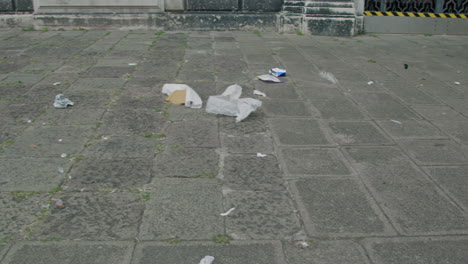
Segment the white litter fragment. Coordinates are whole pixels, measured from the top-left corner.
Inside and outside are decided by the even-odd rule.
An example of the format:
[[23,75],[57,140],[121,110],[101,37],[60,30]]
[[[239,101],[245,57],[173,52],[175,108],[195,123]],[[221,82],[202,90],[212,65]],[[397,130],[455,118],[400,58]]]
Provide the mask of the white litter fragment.
[[27,123],[32,123],[32,120],[27,120]]
[[61,158],[66,158],[67,156],[67,154],[63,153],[62,155],[61,153]]
[[403,124],[399,121],[395,120],[390,120],[390,121],[398,124]]
[[59,173],[64,173],[64,168],[60,167],[57,169]]
[[80,188],[80,192],[84,192],[86,188],[82,188],[81,190]]
[[259,95],[265,97],[266,97],[266,94],[260,91],[256,90],[254,90],[253,93],[255,95]]
[[305,241],[301,241],[297,243],[297,246],[301,248],[306,248],[310,247],[310,244]]
[[369,80],[368,85],[373,85],[374,83],[374,81],[370,81]]
[[333,83],[335,84],[339,82],[338,81],[334,75],[332,73],[321,71],[320,74],[321,77],[328,80]]
[[454,82],[454,84],[458,85],[462,84],[459,82]]
[[253,112],[262,105],[262,102],[256,99],[250,98],[244,98],[240,99],[242,92],[242,87],[236,84],[230,86],[220,95],[214,96],[210,96],[207,102],[206,112],[214,114],[220,114],[230,116],[236,116],[236,122],[240,122],[249,116]]
[[185,106],[188,107],[197,109],[202,108],[202,100],[200,97],[192,88],[185,84],[165,84],[162,89],[162,93],[163,93],[169,96],[170,95],[174,92],[178,90],[185,90],[186,92]]
[[228,216],[231,212],[235,210],[234,206],[233,208],[229,209],[227,212],[219,214],[222,216]]
[[136,66],[138,64],[136,63],[128,63],[129,66]]
[[108,137],[104,136],[101,138],[104,140],[108,140]]
[[257,157],[261,157],[262,158],[268,156],[266,154],[258,153],[257,152]]
[[265,82],[276,83],[281,83],[285,82],[276,77],[268,74],[263,75],[257,76],[257,80],[258,79]]
[[67,177],[70,179],[72,179],[72,176],[70,175]]
[[198,263],[201,264],[212,264],[214,260],[214,257],[210,256],[206,256]]
[[62,94],[58,94],[57,96],[56,94],[55,100],[53,106],[56,108],[60,109],[67,108],[67,106],[72,106],[75,104],[67,98]]
[[62,139],[58,139],[58,142],[62,142],[64,140]]
[[61,84],[61,82],[56,82],[52,84],[55,86],[57,86]]

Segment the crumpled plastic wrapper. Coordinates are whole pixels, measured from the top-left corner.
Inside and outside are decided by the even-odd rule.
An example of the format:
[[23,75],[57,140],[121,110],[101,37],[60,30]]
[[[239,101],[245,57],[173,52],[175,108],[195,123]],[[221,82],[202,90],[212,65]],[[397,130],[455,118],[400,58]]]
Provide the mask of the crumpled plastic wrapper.
[[67,98],[62,94],[57,94],[59,95],[56,95],[54,103],[54,107],[58,109],[63,109],[68,107],[69,106],[73,106],[74,104],[72,101]]

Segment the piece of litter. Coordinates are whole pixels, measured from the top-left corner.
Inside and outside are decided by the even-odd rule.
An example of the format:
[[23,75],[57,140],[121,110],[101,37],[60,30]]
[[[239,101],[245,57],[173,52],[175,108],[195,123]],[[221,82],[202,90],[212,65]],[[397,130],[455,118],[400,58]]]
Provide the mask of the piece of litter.
[[61,153],[61,158],[66,158],[67,156],[67,154],[63,153],[62,155]]
[[163,93],[169,96],[175,92],[178,91],[185,91],[186,95],[185,96],[185,100],[184,102],[186,107],[195,108],[197,109],[202,108],[202,100],[200,97],[192,88],[185,84],[165,84],[162,89],[162,93]]
[[265,82],[274,83],[281,83],[285,82],[276,77],[268,74],[263,75],[257,76],[257,80],[258,79]]
[[70,175],[67,177],[70,179],[72,179],[72,176]]
[[81,191],[79,192],[82,192],[87,188],[83,188],[79,190]]
[[408,64],[404,64],[404,69],[408,69],[409,65]]
[[266,97],[266,94],[260,91],[256,90],[254,90],[253,93],[255,95],[259,95],[265,97]]
[[32,120],[27,120],[27,123],[32,123]]
[[459,74],[462,72],[459,70],[457,70],[456,73]]
[[58,142],[62,142],[64,140],[62,139],[58,139]]
[[60,167],[57,169],[59,173],[64,173],[64,168]]
[[369,80],[368,85],[373,85],[374,83],[374,81],[370,81]]
[[454,82],[454,84],[458,85],[462,84],[459,82]]
[[338,81],[334,75],[332,73],[321,71],[320,74],[321,77],[328,80],[333,83],[335,84],[339,82]]
[[399,121],[395,120],[390,120],[390,121],[398,124],[403,124]]
[[108,140],[108,137],[104,136],[101,138],[104,140]]
[[263,157],[261,158],[268,156],[266,154],[258,153],[257,152],[257,157]]
[[55,86],[57,86],[61,84],[61,82],[56,82],[52,84]]
[[37,148],[40,146],[33,144],[32,144],[27,147],[33,148]]
[[198,263],[201,264],[212,264],[215,258],[211,256],[206,256]]
[[66,106],[72,106],[75,104],[67,98],[62,94],[57,94],[55,98],[54,104],[53,104],[55,108],[59,109],[63,109],[68,107]]
[[304,249],[305,248],[311,247],[310,246],[310,244],[305,241],[299,241],[296,245],[299,247]]
[[184,90],[179,90],[175,91],[166,98],[165,101],[177,105],[183,105],[185,104],[186,96],[186,91]]
[[129,66],[136,66],[138,64],[136,63],[128,63]]
[[285,69],[277,68],[273,68],[269,70],[269,74],[273,76],[278,77],[284,76],[286,75],[286,71]]
[[43,208],[49,208],[50,206],[50,204],[44,204],[40,206]]
[[250,98],[244,98],[240,99],[242,92],[242,87],[236,84],[230,86],[220,95],[214,96],[210,96],[207,101],[206,112],[214,114],[220,114],[230,116],[236,116],[236,122],[240,122],[249,116],[253,112],[262,105],[262,102],[256,99]]
[[45,123],[42,123],[42,125],[46,125],[48,123],[43,122]]
[[61,200],[56,200],[54,204],[55,206],[61,209],[65,208],[64,204],[63,206],[63,201]]
[[228,216],[231,212],[235,210],[235,208],[232,208],[227,211],[227,212],[219,214],[222,216]]

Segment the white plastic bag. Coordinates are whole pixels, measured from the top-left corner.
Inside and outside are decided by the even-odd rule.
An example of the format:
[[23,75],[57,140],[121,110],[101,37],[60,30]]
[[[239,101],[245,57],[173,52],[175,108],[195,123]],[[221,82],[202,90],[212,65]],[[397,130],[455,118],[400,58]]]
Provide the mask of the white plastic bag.
[[214,260],[214,257],[210,256],[206,256],[198,263],[201,264],[212,264]]
[[162,89],[162,93],[163,93],[169,96],[170,95],[175,91],[178,90],[185,90],[186,92],[185,106],[187,107],[194,108],[202,108],[202,101],[198,94],[192,89],[192,88],[185,84],[165,84]]
[[72,101],[67,98],[62,94],[57,94],[59,95],[56,95],[53,106],[58,109],[63,109],[68,107],[66,106],[73,106],[74,104]]
[[230,116],[236,116],[236,122],[242,121],[258,108],[262,106],[262,102],[256,99],[250,98],[245,98],[239,99],[241,95],[242,91],[242,87],[236,84],[230,86],[220,95],[214,96],[210,96],[207,102],[206,112],[216,114],[220,114]]

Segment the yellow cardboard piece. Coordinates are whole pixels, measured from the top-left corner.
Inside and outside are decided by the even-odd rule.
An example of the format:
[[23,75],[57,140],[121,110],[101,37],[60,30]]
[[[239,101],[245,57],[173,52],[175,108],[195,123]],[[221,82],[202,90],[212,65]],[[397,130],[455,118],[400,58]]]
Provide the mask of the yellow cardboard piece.
[[167,102],[169,102],[178,105],[184,105],[186,100],[186,91],[184,90],[176,90],[169,96],[164,100]]

